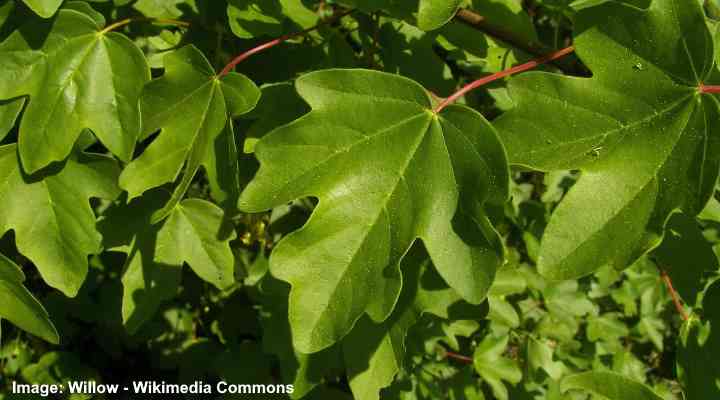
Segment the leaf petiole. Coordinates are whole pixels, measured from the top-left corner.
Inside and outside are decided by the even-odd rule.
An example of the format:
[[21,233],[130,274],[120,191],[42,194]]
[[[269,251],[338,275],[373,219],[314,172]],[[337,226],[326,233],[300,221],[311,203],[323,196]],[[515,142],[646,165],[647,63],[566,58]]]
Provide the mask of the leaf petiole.
[[333,16],[328,19],[324,20],[313,26],[304,30],[284,35],[270,41],[257,46],[239,55],[229,62],[221,71],[218,75],[218,77],[223,77],[233,70],[236,66],[246,59],[253,55],[283,43],[293,38],[304,35],[308,33],[316,30],[325,25],[330,24],[352,13],[355,9],[349,9]]
[[188,27],[192,24],[188,23],[190,22],[171,19],[145,18],[147,17],[131,17],[113,23],[105,27],[99,34],[104,34],[115,30],[131,23],[136,22],[149,22],[164,25],[172,25],[184,27]]
[[465,86],[441,102],[433,111],[436,115],[444,109],[444,108],[453,103],[466,94],[471,91],[486,84],[511,75],[533,69],[540,65],[554,61],[574,52],[575,46],[570,46],[551,53],[528,62],[493,74],[476,80]]

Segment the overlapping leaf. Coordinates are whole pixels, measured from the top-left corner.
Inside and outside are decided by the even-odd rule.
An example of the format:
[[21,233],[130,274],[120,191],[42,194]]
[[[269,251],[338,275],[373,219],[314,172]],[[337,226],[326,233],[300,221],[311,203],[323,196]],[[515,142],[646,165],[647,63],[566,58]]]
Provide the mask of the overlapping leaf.
[[381,389],[390,385],[401,370],[405,362],[406,352],[405,340],[409,330],[424,313],[430,313],[447,319],[449,307],[460,300],[459,296],[444,284],[435,271],[424,253],[413,248],[404,261],[403,290],[393,313],[387,320],[379,324],[374,323],[367,317],[360,320],[351,332],[341,343],[350,387],[357,400],[378,400]]
[[187,199],[176,205],[164,222],[154,225],[150,222],[152,213],[167,201],[167,197],[154,192],[150,192],[126,206],[115,206],[99,224],[106,248],[126,252],[125,272],[122,279],[124,288],[122,315],[128,331],[134,332],[153,314],[161,303],[175,295],[180,282],[183,263],[187,263],[196,274],[219,289],[225,289],[234,283],[234,258],[228,242],[236,237],[234,231],[225,229],[222,210],[211,203],[196,199]]
[[[138,100],[143,85],[149,78],[149,70],[142,52],[122,34],[103,31],[104,20],[101,15],[94,12],[83,2],[61,11],[50,21],[31,21],[10,35],[0,46],[0,100],[26,96],[30,98],[19,128],[20,156],[25,170],[32,173],[55,161],[63,160],[71,151],[73,145],[84,128],[90,129],[111,152],[124,161],[131,158],[140,127]],[[88,8],[88,13],[79,11]]]
[[0,305],[0,316],[24,330],[53,343],[59,343],[58,334],[45,309],[23,285],[25,277],[21,269],[5,256],[0,253]]
[[44,18],[49,18],[53,16],[60,6],[64,0],[23,0],[27,6],[33,10],[37,14]]
[[[175,180],[185,164],[184,174],[169,203],[153,216],[153,223],[167,217],[182,198],[200,166],[212,171],[210,176],[219,176],[218,171],[225,168],[236,170],[237,151],[230,119],[252,110],[261,94],[253,82],[241,74],[231,73],[222,77],[217,77],[211,65],[199,50],[193,46],[188,46],[169,54],[165,58],[165,75],[149,83],[142,92],[141,107],[143,118],[143,133],[145,137],[162,128],[161,133],[138,158],[132,161],[123,172],[120,178],[120,186],[129,192],[130,199],[137,197],[147,190]],[[219,157],[214,147],[217,142],[225,144],[220,150],[228,153],[228,157]],[[216,165],[223,159],[229,164]]]
[[41,176],[27,176],[22,172],[17,155],[17,144],[0,146],[0,225],[0,234],[14,229],[18,250],[35,264],[46,282],[71,297],[77,293],[87,274],[87,255],[100,252],[101,236],[95,229],[95,216],[89,202],[91,197],[113,200],[121,193],[116,183],[119,173],[118,165],[110,157],[88,154],[73,155],[60,167]]
[[318,16],[303,5],[301,0],[229,0],[227,8],[227,13],[230,26],[234,34],[238,37],[248,39],[260,36],[279,36],[283,34],[284,23],[289,19],[296,23],[302,28],[308,28],[317,22]]
[[476,304],[484,299],[499,260],[497,235],[491,227],[482,209],[483,202],[500,203],[506,199],[508,180],[504,151],[491,127],[478,113],[461,106],[451,106],[436,116],[430,109],[431,103],[423,88],[410,80],[385,73],[363,70],[329,70],[311,73],[300,78],[296,84],[299,93],[314,110],[292,123],[276,130],[261,140],[254,149],[262,167],[240,198],[239,207],[246,212],[260,212],[304,196],[319,196],[320,202],[308,223],[278,244],[269,260],[272,273],[293,286],[290,297],[290,318],[296,347],[303,352],[314,352],[330,346],[344,336],[365,312],[376,322],[384,321],[393,309],[400,291],[399,262],[416,238],[421,238],[441,276],[466,300]]
[[509,88],[519,106],[501,117],[496,126],[502,133],[512,162],[541,170],[582,169],[584,174],[556,209],[544,234],[538,261],[540,271],[551,278],[572,278],[587,274],[605,264],[624,267],[658,243],[668,214],[678,207],[691,215],[698,213],[712,194],[720,165],[719,117],[717,101],[712,95],[702,95],[697,88],[707,82],[713,68],[713,44],[702,9],[697,2],[674,0],[655,0],[647,11],[614,1],[579,12],[576,23],[576,45],[578,54],[594,73],[589,79],[538,73],[531,73],[512,80]]

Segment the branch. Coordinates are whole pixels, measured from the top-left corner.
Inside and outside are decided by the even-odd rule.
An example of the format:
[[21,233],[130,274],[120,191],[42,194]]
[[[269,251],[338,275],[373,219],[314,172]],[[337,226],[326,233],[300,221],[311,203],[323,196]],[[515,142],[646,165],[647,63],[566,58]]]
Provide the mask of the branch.
[[[454,18],[460,22],[465,24],[485,34],[516,48],[538,57],[553,51],[554,50],[538,42],[530,42],[518,36],[512,32],[488,22],[487,18],[468,9],[459,9]],[[583,72],[587,72],[577,64],[553,62],[552,64],[566,74]]]
[[533,69],[540,65],[559,59],[575,51],[574,46],[568,47],[543,56],[537,59],[482,78],[474,81],[459,90],[443,101],[433,110],[436,115],[447,106],[453,103],[467,93],[481,86],[499,79],[518,73]]
[[681,302],[680,297],[677,292],[674,288],[670,277],[664,269],[659,268],[662,279],[666,285],[673,302],[677,311],[684,321],[687,321],[689,317],[686,312]]
[[257,46],[239,55],[227,64],[218,75],[218,77],[222,77],[226,75],[234,69],[240,63],[253,55],[283,43],[293,38],[304,35],[308,33],[316,30],[325,25],[330,24],[351,13],[355,10],[351,9],[332,16],[331,18],[322,21],[314,26],[301,31],[288,34]]

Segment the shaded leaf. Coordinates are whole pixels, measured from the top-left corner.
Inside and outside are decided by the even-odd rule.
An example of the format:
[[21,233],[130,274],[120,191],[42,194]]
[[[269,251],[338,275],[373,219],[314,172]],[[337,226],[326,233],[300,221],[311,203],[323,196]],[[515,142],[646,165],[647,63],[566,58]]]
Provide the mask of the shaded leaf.
[[662,269],[670,276],[673,286],[684,300],[691,305],[695,304],[698,293],[703,290],[703,278],[708,274],[717,271],[720,265],[711,245],[704,236],[696,220],[682,213],[674,213],[666,224],[666,232],[661,244],[651,255]]
[[21,269],[5,256],[0,253],[0,305],[0,316],[24,330],[55,344],[59,343],[59,336],[48,315],[47,311],[23,285],[25,277]]
[[175,206],[168,219],[154,226],[150,221],[151,214],[167,201],[167,197],[156,191],[133,201],[129,205],[112,207],[104,219],[100,221],[99,228],[104,234],[104,243],[107,249],[125,252],[127,256],[122,280],[124,288],[122,313],[124,322],[129,332],[133,333],[154,314],[161,303],[176,295],[181,278],[182,267],[186,262],[198,276],[220,289],[225,289],[234,283],[234,258],[228,242],[235,238],[235,233],[224,228],[222,210],[208,202],[196,199],[185,200]]
[[118,166],[111,158],[99,155],[82,153],[70,157],[61,169],[38,176],[29,177],[22,172],[17,155],[17,145],[12,144],[0,147],[0,234],[14,229],[18,250],[35,264],[46,283],[71,297],[77,293],[87,274],[87,255],[100,252],[101,236],[95,229],[95,216],[89,202],[90,198],[114,199],[120,193],[116,183],[119,172]]

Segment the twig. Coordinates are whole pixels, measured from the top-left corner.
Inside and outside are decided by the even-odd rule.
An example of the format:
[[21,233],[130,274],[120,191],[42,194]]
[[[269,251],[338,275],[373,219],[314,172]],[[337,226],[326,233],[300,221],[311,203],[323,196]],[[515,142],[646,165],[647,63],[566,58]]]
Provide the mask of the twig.
[[163,19],[143,17],[131,17],[113,23],[105,27],[99,34],[104,34],[134,22],[149,22],[164,25],[171,25],[184,27],[188,27],[192,24],[188,23],[190,22],[171,19]]
[[[454,18],[458,21],[478,30],[483,33],[516,48],[538,57],[553,51],[554,50],[538,42],[531,42],[519,37],[511,31],[506,30],[499,26],[495,25],[488,21],[486,17],[476,13],[468,9],[459,9]],[[552,64],[565,73],[571,73],[586,72],[575,65],[563,64],[554,62]]]
[[351,9],[337,14],[326,20],[320,22],[314,26],[298,32],[287,34],[253,48],[237,56],[226,65],[218,75],[218,77],[223,77],[233,70],[236,66],[246,59],[253,55],[283,43],[290,39],[301,36],[318,29],[323,26],[332,23],[355,11]]
[[469,92],[481,86],[499,79],[518,73],[533,69],[542,64],[559,59],[575,51],[574,46],[570,46],[561,50],[556,51],[550,54],[545,55],[537,59],[488,76],[474,81],[460,89],[442,102],[436,107],[434,111],[436,114],[443,110],[445,107],[451,104]]
[[681,302],[681,300],[677,292],[674,288],[670,277],[664,269],[659,268],[662,279],[667,287],[670,295],[677,311],[684,321],[687,321],[689,318]]

